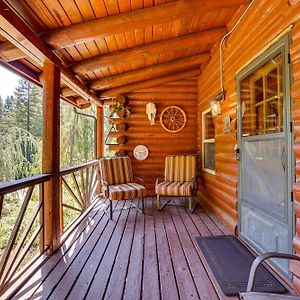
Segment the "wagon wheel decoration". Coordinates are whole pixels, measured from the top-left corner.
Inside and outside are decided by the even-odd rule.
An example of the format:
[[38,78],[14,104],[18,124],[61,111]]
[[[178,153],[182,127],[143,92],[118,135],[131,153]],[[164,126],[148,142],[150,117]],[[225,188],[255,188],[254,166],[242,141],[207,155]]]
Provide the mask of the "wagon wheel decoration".
[[163,128],[167,131],[173,133],[179,132],[180,131],[185,127],[187,119],[185,113],[180,107],[176,106],[169,106],[163,110],[160,116],[160,122]]

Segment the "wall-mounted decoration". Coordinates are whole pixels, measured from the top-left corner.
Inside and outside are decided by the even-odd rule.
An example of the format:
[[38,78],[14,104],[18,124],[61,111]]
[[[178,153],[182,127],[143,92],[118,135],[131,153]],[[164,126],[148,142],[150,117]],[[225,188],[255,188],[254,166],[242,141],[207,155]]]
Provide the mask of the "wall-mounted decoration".
[[149,152],[147,147],[143,145],[140,145],[136,146],[133,152],[134,156],[137,160],[145,160],[148,156]]
[[112,107],[111,114],[112,119],[115,114],[120,118],[126,118],[130,116],[131,115],[131,111],[129,107],[122,103],[117,103],[116,105]]
[[232,131],[231,124],[231,120],[230,116],[227,116],[222,119],[222,120],[224,124],[223,131],[224,134],[229,133]]
[[221,115],[221,109],[220,102],[215,100],[212,100],[210,103],[212,117],[214,117],[220,115]]
[[150,124],[153,125],[155,124],[155,119],[157,110],[155,104],[153,103],[148,103],[146,106],[146,113],[148,116],[149,121],[150,119]]
[[180,131],[185,127],[187,120],[186,114],[185,113],[180,107],[176,106],[169,106],[163,110],[160,116],[160,122],[163,128],[167,131],[171,133],[175,133]]

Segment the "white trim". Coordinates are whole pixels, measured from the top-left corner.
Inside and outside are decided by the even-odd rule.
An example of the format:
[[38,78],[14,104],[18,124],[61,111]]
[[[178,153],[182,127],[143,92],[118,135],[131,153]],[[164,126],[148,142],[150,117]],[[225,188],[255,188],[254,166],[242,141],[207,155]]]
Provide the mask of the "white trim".
[[204,167],[204,144],[213,143],[215,143],[215,138],[211,139],[204,139],[205,137],[205,121],[204,123],[205,115],[210,112],[211,112],[211,108],[208,108],[202,112],[202,125],[201,123],[202,129],[202,142],[201,140],[202,148],[202,166],[202,170],[212,175],[215,175],[217,171],[205,168]]
[[216,175],[216,171],[211,170],[209,169],[203,168],[202,170],[212,175]]

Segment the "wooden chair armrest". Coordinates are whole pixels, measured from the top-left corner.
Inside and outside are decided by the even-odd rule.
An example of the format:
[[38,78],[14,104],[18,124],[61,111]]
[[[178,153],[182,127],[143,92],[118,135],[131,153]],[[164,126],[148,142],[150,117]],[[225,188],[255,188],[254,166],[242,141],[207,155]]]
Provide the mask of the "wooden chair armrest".
[[107,187],[109,187],[109,184],[106,182],[108,181],[106,181],[102,178],[100,178],[100,180],[102,183],[103,184]]
[[145,182],[142,178],[135,176],[134,175],[134,179],[140,182],[141,184],[141,185],[145,186]]
[[160,180],[159,176],[156,180],[155,185],[158,185]]

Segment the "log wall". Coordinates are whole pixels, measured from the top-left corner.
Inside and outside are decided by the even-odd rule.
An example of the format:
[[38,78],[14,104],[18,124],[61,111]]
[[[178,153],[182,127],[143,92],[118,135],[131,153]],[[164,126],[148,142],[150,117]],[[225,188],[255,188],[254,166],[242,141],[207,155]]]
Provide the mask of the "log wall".
[[[236,87],[236,74],[252,60],[263,49],[292,24],[295,26],[290,30],[292,39],[291,50],[290,48],[293,78],[292,94],[295,141],[294,149],[296,162],[296,182],[294,186],[294,190],[296,221],[296,234],[293,244],[295,250],[300,254],[300,5],[299,1],[277,0],[258,0],[252,7],[247,15],[234,33],[228,39],[224,48],[224,67],[223,71],[226,94],[226,98],[222,105],[222,116],[217,119],[216,134],[216,176],[202,172],[199,195],[204,205],[213,212],[235,232],[237,224],[237,193],[238,165],[236,161],[234,148],[237,141],[236,126],[231,134],[223,134],[222,117],[229,115],[230,115],[235,125],[237,100]],[[218,47],[214,48],[211,61],[203,69],[198,81],[199,100],[198,105],[198,148],[201,149],[201,118],[202,112],[209,107],[209,102],[220,91],[219,74],[219,54]],[[295,275],[293,281],[296,288],[300,293],[300,268],[292,265],[291,270]]]
[[[126,95],[128,105],[131,109],[132,113],[130,117],[125,119],[129,129],[125,132],[117,132],[110,135],[116,137],[125,136],[129,142],[123,145],[110,146],[110,150],[125,150],[131,158],[134,175],[143,178],[145,181],[148,195],[155,195],[154,191],[155,181],[157,177],[163,178],[164,170],[164,159],[166,155],[177,153],[195,153],[197,149],[197,112],[196,108],[197,102],[197,79],[193,78],[174,82],[130,93]],[[187,117],[187,123],[184,129],[177,133],[169,133],[162,128],[159,120],[161,112],[167,107],[172,105],[176,105],[183,109]],[[140,144],[146,146],[149,151],[149,155],[147,159],[143,161],[136,160],[133,155],[133,149]],[[151,126],[146,114],[146,104],[150,102],[155,103],[157,110],[155,125]]]

